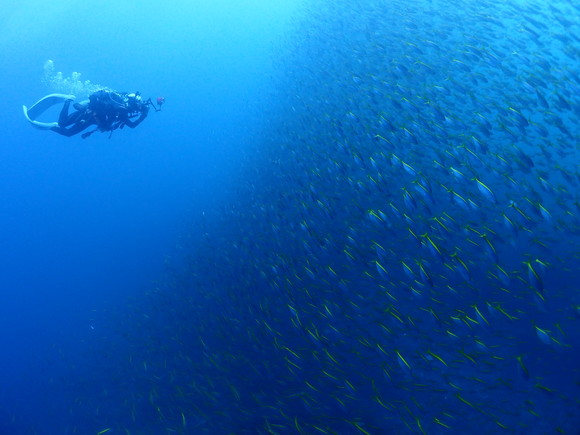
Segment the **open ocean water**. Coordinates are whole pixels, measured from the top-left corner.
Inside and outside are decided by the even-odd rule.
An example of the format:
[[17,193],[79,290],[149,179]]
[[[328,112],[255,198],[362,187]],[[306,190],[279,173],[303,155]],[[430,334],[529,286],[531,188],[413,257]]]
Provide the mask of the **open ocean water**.
[[[573,0],[444,0],[259,1],[80,2],[25,0],[5,7],[0,18],[2,116],[0,120],[0,434],[484,434],[580,434],[580,6]],[[79,100],[101,87],[166,99],[166,104],[135,129],[68,138],[29,126],[20,109],[53,92],[75,94]]]

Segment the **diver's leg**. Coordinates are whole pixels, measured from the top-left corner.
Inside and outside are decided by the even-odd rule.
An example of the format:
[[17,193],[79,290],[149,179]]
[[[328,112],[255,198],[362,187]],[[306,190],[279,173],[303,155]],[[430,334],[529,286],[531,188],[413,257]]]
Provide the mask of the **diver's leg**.
[[58,127],[53,127],[49,129],[59,134],[64,136],[69,137],[73,136],[76,133],[70,129],[65,128],[56,126]]
[[64,103],[59,116],[58,123],[60,127],[64,127],[68,125],[66,123],[69,117],[68,112],[69,108],[71,101],[72,100],[66,100]]
[[84,130],[91,125],[94,125],[94,123],[88,122],[79,122],[74,124],[69,128],[65,128],[60,126],[51,128],[51,130],[57,133],[65,136],[70,137],[79,133]]
[[64,128],[77,123],[82,116],[85,112],[85,110],[78,110],[70,114],[68,113],[70,105],[73,100],[66,100],[60,113],[58,123],[60,127]]
[[73,106],[76,110],[85,112],[88,107],[90,102],[90,100],[86,99],[88,100],[84,100],[79,103],[74,103]]

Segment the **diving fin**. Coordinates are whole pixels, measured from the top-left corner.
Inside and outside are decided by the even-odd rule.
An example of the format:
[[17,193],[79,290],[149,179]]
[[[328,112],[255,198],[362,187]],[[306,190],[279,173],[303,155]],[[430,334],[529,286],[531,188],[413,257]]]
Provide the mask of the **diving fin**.
[[58,127],[58,122],[41,122],[36,120],[39,116],[51,107],[57,104],[62,103],[68,100],[73,100],[77,97],[73,95],[57,94],[50,94],[41,99],[29,108],[23,105],[23,111],[26,118],[34,127],[44,130],[50,129],[54,127]]

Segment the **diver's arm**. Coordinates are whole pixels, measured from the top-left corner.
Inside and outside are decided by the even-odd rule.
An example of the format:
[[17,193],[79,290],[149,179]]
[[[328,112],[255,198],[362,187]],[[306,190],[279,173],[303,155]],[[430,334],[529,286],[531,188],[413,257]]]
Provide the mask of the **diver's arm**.
[[131,128],[135,128],[137,126],[147,117],[149,109],[149,107],[144,105],[141,109],[141,114],[138,119],[134,120],[136,121],[131,120],[127,115],[127,118],[123,121],[124,123],[125,124]]

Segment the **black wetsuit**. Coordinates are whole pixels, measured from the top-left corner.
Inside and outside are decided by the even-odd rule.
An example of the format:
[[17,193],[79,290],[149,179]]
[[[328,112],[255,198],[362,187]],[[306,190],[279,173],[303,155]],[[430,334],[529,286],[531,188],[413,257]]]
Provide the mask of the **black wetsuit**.
[[[70,114],[69,113],[70,100],[66,100],[60,114],[57,127],[50,128],[51,130],[68,137],[72,136],[81,132],[90,126],[95,125],[99,131],[112,131],[125,125],[134,128],[142,122],[147,116],[149,109],[148,105],[138,101],[134,98],[129,98],[128,94],[115,92],[106,90],[100,90],[89,96],[89,102],[85,105],[75,104],[76,111]],[[83,137],[89,136],[91,132],[83,134]],[[131,119],[138,115],[140,116],[135,120]]]

